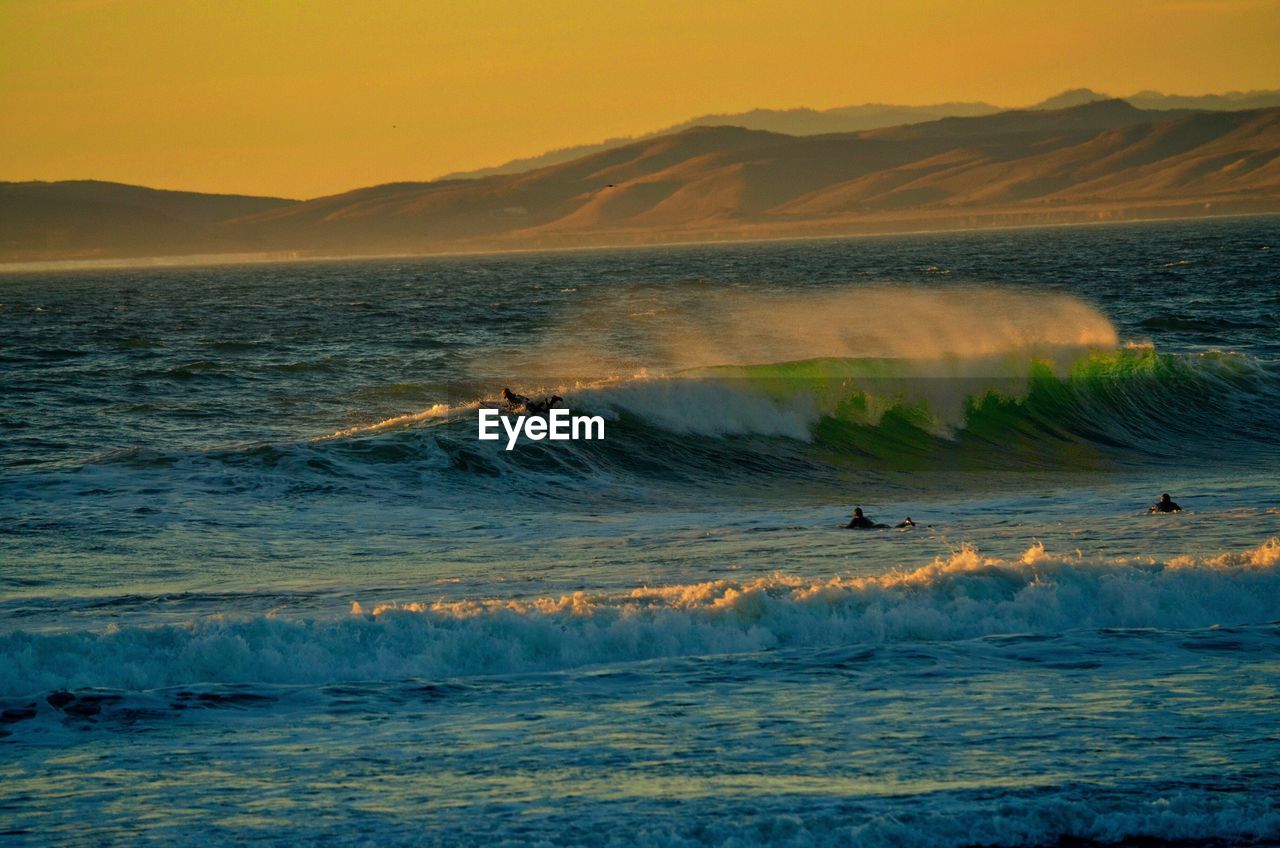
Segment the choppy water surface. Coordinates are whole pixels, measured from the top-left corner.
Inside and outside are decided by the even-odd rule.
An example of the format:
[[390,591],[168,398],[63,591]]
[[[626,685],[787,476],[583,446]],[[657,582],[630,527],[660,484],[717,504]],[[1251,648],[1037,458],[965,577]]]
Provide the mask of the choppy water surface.
[[[650,250],[0,275],[0,831],[16,843],[279,843],[825,845],[1277,844],[1280,840],[1280,333],[1280,222],[1264,219]],[[603,442],[477,442],[476,411],[507,385],[529,394],[554,392],[607,422]],[[913,531],[840,530],[854,504],[888,524],[911,514]],[[1150,517],[1145,507],[1167,490],[1186,512]]]

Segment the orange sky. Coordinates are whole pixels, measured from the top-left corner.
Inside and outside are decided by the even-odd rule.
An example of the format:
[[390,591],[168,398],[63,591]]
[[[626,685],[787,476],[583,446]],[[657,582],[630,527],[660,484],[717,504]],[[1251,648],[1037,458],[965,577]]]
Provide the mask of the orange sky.
[[825,108],[869,102],[917,104],[966,99],[1021,106],[1077,85],[1120,95],[1148,88],[1187,94],[1280,86],[1280,0],[768,0],[506,0],[0,0],[0,180],[97,178],[169,188],[310,197],[393,180],[419,180],[608,137],[639,134],[705,113],[802,106]]

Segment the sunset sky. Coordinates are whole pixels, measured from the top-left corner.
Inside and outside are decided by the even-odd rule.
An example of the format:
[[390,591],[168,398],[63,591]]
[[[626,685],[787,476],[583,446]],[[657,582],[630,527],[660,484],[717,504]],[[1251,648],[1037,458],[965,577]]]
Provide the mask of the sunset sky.
[[757,0],[602,2],[595,0],[504,2],[473,0],[263,2],[259,0],[0,0],[0,180],[99,178],[166,188],[310,197],[382,182],[423,179],[604,138],[640,134],[704,113],[805,106],[823,108],[871,102],[917,104],[970,99],[1017,107],[1078,85],[1124,96],[1146,88],[1188,94],[1280,87],[1280,0],[977,0],[761,2]]

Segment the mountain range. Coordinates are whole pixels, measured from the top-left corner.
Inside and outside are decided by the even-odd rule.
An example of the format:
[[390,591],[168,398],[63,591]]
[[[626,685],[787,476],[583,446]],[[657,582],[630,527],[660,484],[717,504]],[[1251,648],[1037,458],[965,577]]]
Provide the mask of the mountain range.
[[[782,110],[756,109],[747,112],[705,115],[637,137],[613,138],[597,143],[552,150],[536,156],[514,159],[497,166],[447,174],[439,179],[467,178],[521,172],[569,161],[582,156],[699,126],[737,126],[791,135],[810,135],[854,132],[936,120],[945,117],[972,117],[993,114],[1006,109],[984,102],[950,102],[925,106],[869,104],[820,110],[800,108]],[[1143,91],[1122,99],[1138,108],[1149,110],[1201,110],[1226,111],[1280,106],[1280,89],[1195,96],[1167,95],[1153,91]],[[1065,91],[1027,108],[1031,110],[1055,110],[1114,98],[1085,87]]]
[[376,186],[306,201],[168,192],[100,182],[0,183],[0,262],[221,253],[280,254],[314,256],[540,248],[848,234],[1280,211],[1280,107],[1231,111],[1141,109],[1122,99],[1094,99],[1066,108],[1031,109],[952,117],[855,132],[795,135],[729,125],[694,126],[520,173]]

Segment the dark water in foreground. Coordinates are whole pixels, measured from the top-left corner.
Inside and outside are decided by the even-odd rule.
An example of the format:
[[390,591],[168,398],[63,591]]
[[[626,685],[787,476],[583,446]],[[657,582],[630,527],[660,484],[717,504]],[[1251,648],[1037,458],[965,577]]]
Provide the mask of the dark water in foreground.
[[[0,775],[0,832],[19,844],[245,843],[835,845],[1275,844],[1280,841],[1280,426],[1280,220],[1265,219],[611,252],[0,276]],[[477,442],[475,411],[506,383],[526,393],[560,392],[573,409],[605,417],[600,442]],[[839,529],[855,503],[883,522],[913,516],[915,530],[856,533]],[[1167,490],[1187,511],[1148,517],[1144,507]]]

